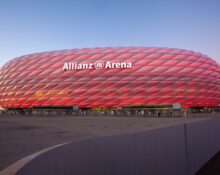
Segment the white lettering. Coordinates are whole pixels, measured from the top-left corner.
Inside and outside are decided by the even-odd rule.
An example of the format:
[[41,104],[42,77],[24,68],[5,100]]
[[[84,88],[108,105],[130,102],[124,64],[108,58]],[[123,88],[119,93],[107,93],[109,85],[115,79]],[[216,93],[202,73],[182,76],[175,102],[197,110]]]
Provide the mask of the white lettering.
[[121,68],[121,63],[116,63],[116,68]]
[[68,63],[64,63],[63,70],[68,70]]
[[112,68],[111,65],[110,61],[107,61],[106,64],[105,68],[107,68],[111,69]]
[[93,69],[93,64],[91,63],[89,63],[89,69]]
[[82,69],[82,64],[78,64],[77,67],[77,69],[80,69],[78,70]]
[[121,64],[121,68],[127,68],[127,64],[124,62],[122,63]]
[[132,63],[130,62],[113,62],[107,61],[105,62],[101,61],[97,61],[93,63],[78,63],[76,62],[64,63],[63,68],[64,72],[66,70],[79,70],[96,69],[100,69],[104,68],[108,69],[112,69],[116,68],[117,69],[128,69],[132,68]]
[[132,63],[130,62],[127,63],[127,68],[132,68]]
[[112,68],[115,68],[115,64],[117,63],[112,63]]

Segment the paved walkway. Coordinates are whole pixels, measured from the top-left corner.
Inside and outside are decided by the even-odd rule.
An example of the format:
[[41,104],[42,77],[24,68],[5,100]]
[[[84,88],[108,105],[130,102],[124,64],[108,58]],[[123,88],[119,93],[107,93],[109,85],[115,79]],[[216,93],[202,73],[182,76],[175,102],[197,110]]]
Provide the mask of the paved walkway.
[[[185,118],[154,118],[132,117],[55,117],[51,118],[45,117],[12,117],[0,116],[0,170],[1,170],[18,160],[24,157],[33,153],[51,146],[72,140],[84,139],[94,137],[127,133],[136,132],[154,128],[157,127],[172,125],[185,122],[189,122],[193,121],[202,120],[211,115],[203,115],[203,117]],[[212,116],[217,116],[217,114],[213,114]]]

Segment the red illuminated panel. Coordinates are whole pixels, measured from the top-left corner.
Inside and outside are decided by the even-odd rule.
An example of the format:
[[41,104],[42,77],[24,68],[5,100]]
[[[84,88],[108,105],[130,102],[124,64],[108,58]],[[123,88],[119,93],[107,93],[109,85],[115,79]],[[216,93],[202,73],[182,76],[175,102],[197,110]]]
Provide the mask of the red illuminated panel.
[[[47,107],[65,106],[94,107],[112,107],[135,106],[143,106],[159,104],[166,104],[181,103],[183,107],[200,106],[218,106],[220,103],[220,65],[210,58],[202,54],[191,51],[181,49],[136,47],[111,47],[109,48],[95,48],[77,49],[47,52],[32,54],[19,57],[12,60],[3,66],[0,72],[0,106],[7,108],[18,108]],[[132,63],[132,68],[113,68],[74,70],[63,71],[63,67],[65,63],[70,63],[74,62],[81,63],[94,63],[98,60],[104,62],[119,63],[128,62]]]

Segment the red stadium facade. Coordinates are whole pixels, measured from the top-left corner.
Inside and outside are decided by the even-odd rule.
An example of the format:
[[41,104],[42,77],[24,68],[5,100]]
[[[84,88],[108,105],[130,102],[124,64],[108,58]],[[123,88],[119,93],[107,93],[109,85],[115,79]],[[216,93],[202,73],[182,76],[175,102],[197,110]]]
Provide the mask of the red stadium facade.
[[166,105],[181,104],[183,108],[194,107],[217,107],[220,103],[220,67],[218,63],[204,55],[191,51],[181,49],[137,47],[118,47],[114,48],[88,48],[46,52],[27,55],[16,58],[10,61],[1,68],[0,77],[0,105],[4,108],[25,108],[48,107],[71,107],[76,106],[80,108],[95,108],[99,107],[108,108],[117,108],[133,106],[137,107],[140,106],[145,107],[155,105]]

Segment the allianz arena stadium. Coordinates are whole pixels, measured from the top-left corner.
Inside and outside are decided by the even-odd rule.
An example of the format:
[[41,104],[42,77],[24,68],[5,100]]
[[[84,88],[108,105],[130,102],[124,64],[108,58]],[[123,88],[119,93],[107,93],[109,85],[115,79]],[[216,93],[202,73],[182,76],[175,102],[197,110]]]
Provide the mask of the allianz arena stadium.
[[91,48],[54,51],[30,54],[15,58],[7,63],[1,68],[0,77],[0,106],[6,109],[50,108],[75,107],[84,109],[101,108],[119,108],[134,107],[171,106],[174,104],[180,104],[181,108],[204,107],[217,107],[220,103],[220,65],[209,57],[200,53],[182,49],[149,47],[111,47],[107,48]]

